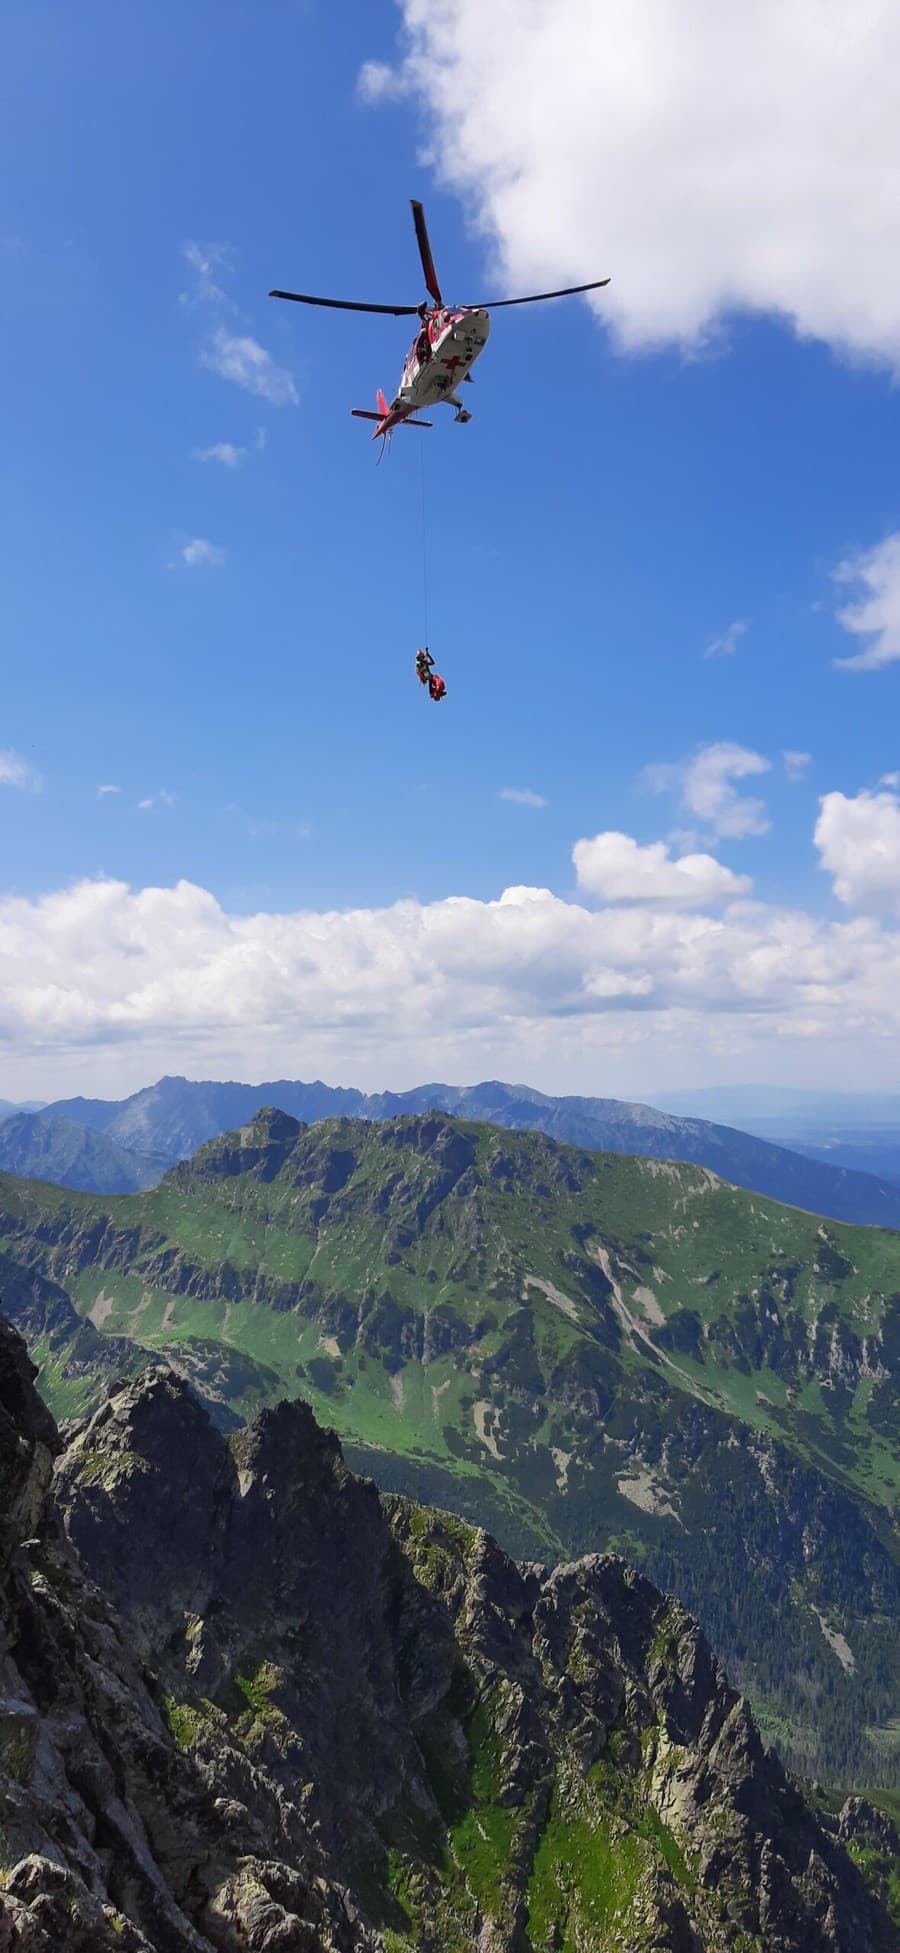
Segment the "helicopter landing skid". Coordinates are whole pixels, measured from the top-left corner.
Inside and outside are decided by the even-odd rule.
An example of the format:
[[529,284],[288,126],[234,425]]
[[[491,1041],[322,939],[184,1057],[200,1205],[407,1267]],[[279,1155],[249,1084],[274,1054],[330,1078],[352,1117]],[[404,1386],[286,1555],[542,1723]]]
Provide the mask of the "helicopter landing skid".
[[463,425],[472,419],[472,414],[464,405],[457,395],[451,393],[445,396],[446,403],[456,408],[455,421]]

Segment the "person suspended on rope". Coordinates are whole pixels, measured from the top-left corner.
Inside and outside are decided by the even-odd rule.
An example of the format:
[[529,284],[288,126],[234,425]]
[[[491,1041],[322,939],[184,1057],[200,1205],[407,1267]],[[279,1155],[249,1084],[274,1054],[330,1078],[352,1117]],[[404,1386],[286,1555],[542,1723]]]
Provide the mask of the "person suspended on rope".
[[434,665],[434,661],[427,647],[418,651],[416,655],[416,672],[422,685],[428,685],[430,675]]
[[432,672],[428,681],[429,696],[433,701],[438,702],[446,696],[446,685],[441,676],[436,672]]

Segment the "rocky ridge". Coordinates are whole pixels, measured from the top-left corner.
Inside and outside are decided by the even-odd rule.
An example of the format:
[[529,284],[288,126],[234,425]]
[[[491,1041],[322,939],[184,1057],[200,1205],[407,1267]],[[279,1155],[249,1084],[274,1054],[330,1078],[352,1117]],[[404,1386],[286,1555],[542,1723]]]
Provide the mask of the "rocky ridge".
[[4,1953],[358,1953],[461,1953],[583,1953],[897,1953],[900,1937],[869,1894],[838,1836],[822,1829],[772,1755],[687,1614],[612,1555],[548,1569],[511,1561],[487,1534],[401,1499],[385,1498],[346,1469],[338,1443],[302,1403],[282,1404],[229,1437],[215,1429],[181,1377],[163,1370],[118,1385],[93,1418],[59,1435],[34,1393],[32,1367],[16,1334],[0,1323],[0,1873],[0,1946]]
[[[562,1142],[586,1148],[703,1164],[738,1186],[851,1223],[900,1228],[900,1189],[892,1178],[844,1167],[739,1129],[703,1118],[683,1117],[642,1104],[608,1098],[551,1097],[529,1088],[494,1080],[463,1088],[433,1082],[405,1092],[366,1094],[354,1089],[329,1087],[321,1081],[276,1080],[259,1085],[165,1077],[120,1102],[85,1099],[60,1100],[42,1109],[41,1127],[65,1120],[74,1129],[115,1142],[140,1170],[150,1154],[173,1164],[216,1136],[251,1122],[263,1107],[276,1106],[304,1123],[345,1116],[374,1122],[438,1111],[510,1129],[542,1132]],[[89,1184],[59,1173],[65,1185]],[[8,1160],[9,1171],[34,1171]]]

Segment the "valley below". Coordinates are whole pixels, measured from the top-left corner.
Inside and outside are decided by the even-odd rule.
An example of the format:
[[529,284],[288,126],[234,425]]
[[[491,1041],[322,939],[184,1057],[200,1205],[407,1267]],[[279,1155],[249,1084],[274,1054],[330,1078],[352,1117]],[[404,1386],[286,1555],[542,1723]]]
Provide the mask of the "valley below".
[[548,1563],[598,1551],[621,1553],[692,1610],[789,1765],[836,1787],[896,1788],[900,1750],[898,1499],[900,1495],[900,1235],[831,1223],[726,1185],[704,1167],[581,1151],[540,1134],[499,1131],[435,1111],[384,1121],[326,1120],[308,1128],[272,1109],[203,1148],[145,1193],[105,1199],[0,1177],[0,1293],[6,1313],[28,1338],[47,1403],[63,1418],[92,1411],[112,1383],[150,1365],[175,1364],[225,1432],[285,1398],[303,1397],[340,1436],[349,1462],[386,1490],[442,1507],[491,1532],[514,1556]]

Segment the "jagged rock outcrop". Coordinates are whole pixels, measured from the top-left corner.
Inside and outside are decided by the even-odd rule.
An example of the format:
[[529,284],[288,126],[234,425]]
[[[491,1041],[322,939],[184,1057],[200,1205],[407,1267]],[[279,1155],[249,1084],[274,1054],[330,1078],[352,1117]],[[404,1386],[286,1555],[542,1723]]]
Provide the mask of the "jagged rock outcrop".
[[0,1323],[0,1935],[1,1953],[287,1953],[464,1953],[895,1953],[900,1941],[838,1839],[822,1830],[760,1738],[698,1631],[681,1609],[611,1555],[548,1570],[511,1561],[488,1535],[401,1499],[385,1498],[346,1469],[338,1444],[302,1403],[284,1404],[229,1437],[213,1427],[181,1377],[161,1370],[120,1386],[91,1420],[71,1429],[48,1490],[58,1435],[31,1388],[32,1370],[17,1336]]
[[[297,1948],[297,1953],[356,1953],[375,1944],[343,1893],[324,1877],[314,1838],[298,1840],[292,1855],[279,1856],[279,1809],[275,1788],[261,1782],[254,1809],[228,1798],[225,1762],[214,1786],[172,1737],[159,1688],[114,1609],[86,1577],[67,1541],[48,1487],[60,1438],[32,1386],[34,1370],[17,1335],[0,1320],[0,1947],[3,1953],[238,1953]],[[152,1574],[165,1588],[165,1555],[159,1555]]]

